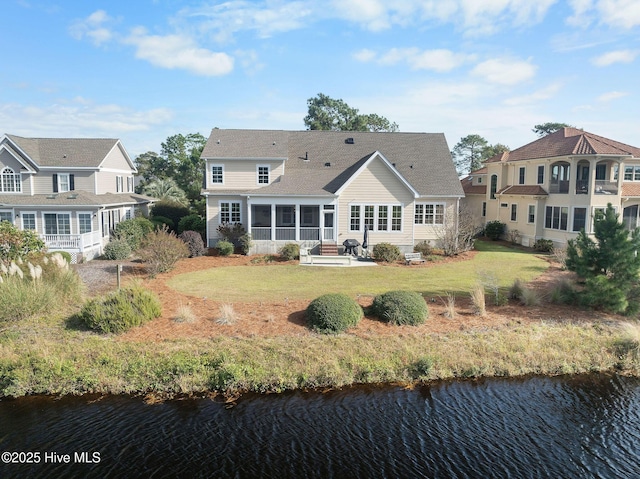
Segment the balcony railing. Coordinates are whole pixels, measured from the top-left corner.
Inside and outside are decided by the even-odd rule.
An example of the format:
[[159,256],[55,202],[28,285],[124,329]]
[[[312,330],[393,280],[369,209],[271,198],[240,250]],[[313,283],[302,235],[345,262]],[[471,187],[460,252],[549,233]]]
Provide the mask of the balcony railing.
[[558,181],[554,182],[552,182],[551,181],[549,193],[560,194],[568,194],[569,192],[569,181]]
[[617,181],[601,180],[596,180],[595,189],[595,194],[614,195],[618,195],[618,190]]

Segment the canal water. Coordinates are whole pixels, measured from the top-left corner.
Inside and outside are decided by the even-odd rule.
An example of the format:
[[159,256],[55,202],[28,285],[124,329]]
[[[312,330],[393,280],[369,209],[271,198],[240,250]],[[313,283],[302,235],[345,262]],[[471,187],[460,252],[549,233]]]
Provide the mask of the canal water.
[[359,387],[327,392],[296,392],[279,395],[245,396],[232,406],[207,399],[178,400],[146,405],[142,399],[119,396],[52,399],[40,397],[0,401],[0,478],[137,478],[395,478],[640,478],[640,379],[606,375],[447,382],[407,389],[396,387]]

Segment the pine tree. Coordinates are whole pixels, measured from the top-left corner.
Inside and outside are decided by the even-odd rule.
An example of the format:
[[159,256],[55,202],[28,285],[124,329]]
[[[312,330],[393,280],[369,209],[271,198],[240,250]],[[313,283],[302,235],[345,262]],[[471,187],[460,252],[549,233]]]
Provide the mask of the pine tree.
[[635,312],[639,305],[635,299],[640,273],[640,257],[637,253],[640,248],[640,229],[636,229],[630,233],[622,222],[618,222],[619,216],[609,203],[605,212],[597,211],[594,218],[594,240],[582,230],[576,239],[568,241],[567,254],[567,268],[584,280],[585,286],[582,298],[585,304],[592,307],[599,307],[620,313],[628,313]]

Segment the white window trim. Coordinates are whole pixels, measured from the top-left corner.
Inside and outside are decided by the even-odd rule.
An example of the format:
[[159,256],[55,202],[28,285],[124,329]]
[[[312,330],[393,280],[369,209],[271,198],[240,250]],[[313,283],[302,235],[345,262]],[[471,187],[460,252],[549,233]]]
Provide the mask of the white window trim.
[[[527,207],[527,224],[534,224],[536,223],[537,213],[537,206],[534,204],[528,204]],[[529,214],[530,208],[531,207],[535,208],[534,209],[533,216],[534,216],[534,220],[533,222],[529,221],[530,213]]]
[[[229,204],[229,219],[228,223],[232,224],[235,223],[243,223],[242,214],[242,205],[241,201],[233,200],[220,200],[218,204],[218,224],[223,224],[228,222],[222,222],[222,204]],[[239,204],[239,209],[240,221],[234,222],[232,216],[232,208],[233,210],[232,204]]]
[[133,192],[134,190],[134,177],[132,176],[127,176],[127,192]]
[[121,193],[124,192],[124,185],[123,176],[119,175],[117,175],[116,178],[116,191],[117,193]]
[[[225,183],[225,169],[224,164],[210,164],[209,168],[209,172],[208,183],[214,186],[220,185],[224,185]],[[213,171],[212,171],[214,167],[220,168],[221,169],[221,173],[222,181],[220,182],[213,182]]]
[[[256,167],[256,184],[259,185],[267,185],[271,183],[271,165],[267,164],[257,164]],[[266,183],[260,182],[260,168],[267,168],[267,181]]]
[[[72,215],[71,211],[64,211],[44,212],[44,211],[41,213],[42,229],[43,234],[47,234],[46,232],[46,228],[45,215],[48,214],[54,214],[57,216],[64,215],[68,215],[69,217],[69,224],[70,230],[69,234],[75,234],[73,230],[73,226]],[[56,233],[59,235],[62,233]]]
[[[12,168],[8,166],[4,166],[0,171],[0,193],[7,193],[9,194],[22,193],[22,175],[20,172],[16,173]],[[14,190],[4,190],[4,175],[13,177]]]
[[[447,202],[416,202],[416,207],[418,204],[423,205],[422,223],[415,223],[415,207],[414,210],[414,225],[428,226],[435,227],[444,227],[446,222],[446,216]],[[434,209],[434,222],[429,223],[426,219],[426,215],[427,205],[433,205]],[[436,206],[443,206],[443,223],[435,223],[436,213]]]
[[[71,192],[70,178],[70,174],[68,173],[57,173],[57,180],[58,192],[61,193]],[[66,177],[66,189],[63,190],[62,185],[62,181],[61,181],[63,177]]]
[[[570,207],[567,205],[545,205],[544,229],[548,230],[557,231],[572,232],[572,226],[569,222],[571,218],[570,217]],[[553,225],[553,208],[559,208],[559,227],[554,229]],[[562,208],[567,208],[567,228],[565,229],[559,228],[562,220]],[[552,215],[551,226],[549,227],[546,226],[546,208],[552,208]]]
[[[396,234],[404,232],[405,210],[405,205],[402,203],[374,203],[369,202],[365,203],[350,203],[348,206],[349,215],[348,216],[348,231],[351,233],[364,233],[364,220],[365,206],[374,206],[374,214],[373,219],[374,225],[373,229],[367,230],[374,232]],[[360,208],[359,227],[361,229],[356,230],[352,230],[351,213],[352,206],[356,206]],[[379,208],[387,206],[387,230],[381,230],[378,228],[379,224]],[[392,230],[393,206],[401,208],[400,230]]]
[[89,211],[78,211],[76,215],[77,229],[78,234],[87,234],[85,233],[81,233],[81,230],[80,215],[88,215],[90,218],[90,222],[91,228],[89,232],[88,233],[94,232],[93,216],[93,212]]
[[20,211],[20,219],[21,229],[25,230],[24,220],[24,216],[27,215],[33,215],[34,217],[35,229],[29,231],[38,231],[37,224],[37,218],[38,216],[36,211]]
[[[0,209],[0,213],[9,213],[11,216],[11,223],[14,224],[15,224],[15,215],[13,210],[11,209],[2,209],[1,211]],[[2,220],[0,220],[0,221],[4,221]]]

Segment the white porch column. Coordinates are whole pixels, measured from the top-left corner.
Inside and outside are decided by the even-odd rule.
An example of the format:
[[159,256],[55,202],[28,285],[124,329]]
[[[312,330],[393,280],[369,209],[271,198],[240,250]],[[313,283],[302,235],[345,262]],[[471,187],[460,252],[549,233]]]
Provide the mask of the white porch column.
[[296,202],[295,209],[295,241],[298,242],[300,241],[300,204]]
[[275,204],[271,204],[271,239],[272,241],[276,240],[276,208]]
[[252,221],[252,215],[251,200],[249,196],[247,196],[247,227],[246,229],[248,234],[252,235],[252,227],[251,229]]

